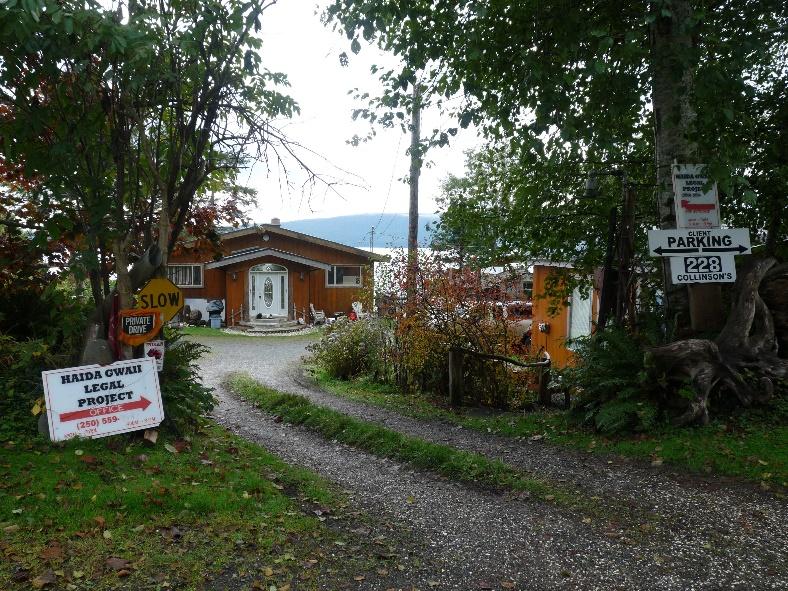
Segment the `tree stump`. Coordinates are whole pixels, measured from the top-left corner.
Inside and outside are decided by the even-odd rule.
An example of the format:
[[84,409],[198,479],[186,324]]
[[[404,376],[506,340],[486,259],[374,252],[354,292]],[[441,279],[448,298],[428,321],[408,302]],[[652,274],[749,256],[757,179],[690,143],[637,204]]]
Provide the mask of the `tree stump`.
[[[775,381],[788,377],[788,360],[778,357],[779,345],[775,330],[775,322],[769,307],[758,290],[766,276],[776,263],[774,258],[752,259],[740,275],[734,287],[735,294],[731,314],[716,340],[690,339],[675,342],[649,350],[650,363],[657,379],[665,378],[673,388],[669,405],[682,408],[682,412],[673,420],[675,424],[707,423],[709,419],[709,398],[713,393],[735,397],[740,404],[748,407],[754,403],[768,401],[773,395]],[[785,271],[779,271],[767,284],[767,293],[772,294],[782,283]],[[786,298],[784,291],[775,295],[770,301]],[[692,385],[692,393],[688,392],[686,384]]]

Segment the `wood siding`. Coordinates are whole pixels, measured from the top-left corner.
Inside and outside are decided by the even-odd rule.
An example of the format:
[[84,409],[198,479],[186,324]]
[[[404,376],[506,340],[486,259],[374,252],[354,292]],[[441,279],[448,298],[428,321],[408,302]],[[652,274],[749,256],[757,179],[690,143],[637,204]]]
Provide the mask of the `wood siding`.
[[[222,244],[222,253],[229,256],[234,252],[251,248],[267,248],[284,251],[327,264],[357,266],[364,267],[363,288],[349,287],[331,287],[326,285],[326,271],[308,265],[279,258],[274,255],[239,262],[217,269],[204,269],[204,288],[182,288],[186,298],[225,299],[228,315],[243,305],[244,319],[248,319],[249,303],[249,271],[251,267],[266,263],[273,263],[284,266],[288,271],[288,315],[293,319],[294,313],[300,317],[306,312],[309,323],[309,304],[329,315],[351,312],[351,303],[363,299],[373,275],[371,261],[364,256],[274,233],[261,232],[227,239]],[[209,263],[215,258],[186,251],[172,256],[170,260],[172,264],[195,262]],[[270,239],[264,240],[262,234],[267,234]]]
[[[554,316],[550,316],[548,309],[551,302],[545,297],[547,277],[556,272],[554,267],[535,265],[533,271],[533,306],[532,343],[533,350],[537,351],[542,347],[550,354],[553,364],[557,367],[564,367],[572,363],[574,354],[566,346],[566,340],[569,335],[570,309],[565,305],[560,306]],[[591,316],[594,322],[597,316],[599,294],[595,289],[592,293],[592,307]],[[549,333],[541,333],[537,326],[541,323],[549,323]]]

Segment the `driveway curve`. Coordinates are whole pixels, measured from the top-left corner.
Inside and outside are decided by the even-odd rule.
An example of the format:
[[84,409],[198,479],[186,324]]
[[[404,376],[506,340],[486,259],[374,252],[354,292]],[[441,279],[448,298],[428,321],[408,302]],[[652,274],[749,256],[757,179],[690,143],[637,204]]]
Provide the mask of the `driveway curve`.
[[[212,350],[200,362],[205,383],[215,388],[220,401],[214,417],[237,434],[253,440],[288,461],[308,467],[347,489],[352,499],[372,515],[381,514],[411,530],[433,553],[430,569],[414,564],[412,585],[442,589],[516,588],[539,589],[788,589],[787,507],[785,501],[748,485],[721,479],[692,477],[663,468],[656,469],[637,463],[569,450],[541,442],[520,441],[472,431],[445,422],[416,420],[389,410],[339,398],[314,387],[303,375],[301,359],[311,338],[199,338]],[[282,424],[225,391],[220,384],[229,372],[244,371],[269,387],[307,397],[316,404],[423,439],[480,453],[581,492],[606,505],[612,516],[606,523],[590,523],[583,516],[569,514],[554,506],[460,485],[326,440],[305,429]],[[636,524],[624,515],[650,515]]]

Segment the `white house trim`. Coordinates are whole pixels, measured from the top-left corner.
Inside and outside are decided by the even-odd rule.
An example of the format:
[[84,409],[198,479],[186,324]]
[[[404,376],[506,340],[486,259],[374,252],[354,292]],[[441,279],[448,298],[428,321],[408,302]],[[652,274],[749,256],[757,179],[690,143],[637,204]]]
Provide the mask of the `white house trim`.
[[262,248],[248,251],[245,251],[241,254],[227,256],[218,261],[205,264],[205,269],[210,269],[221,268],[236,263],[255,259],[266,256],[270,256],[289,261],[298,263],[328,271],[332,265],[310,259],[291,253],[269,248]]

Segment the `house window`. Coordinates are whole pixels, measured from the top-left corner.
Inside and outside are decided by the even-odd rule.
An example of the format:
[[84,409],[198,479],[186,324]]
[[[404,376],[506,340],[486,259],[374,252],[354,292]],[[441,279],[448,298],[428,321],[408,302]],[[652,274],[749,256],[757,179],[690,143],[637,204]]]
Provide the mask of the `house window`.
[[177,287],[203,287],[203,273],[201,264],[179,265],[168,265],[167,269],[168,273],[168,277]]
[[362,266],[333,266],[327,272],[327,286],[338,287],[358,287],[362,286]]
[[528,300],[532,300],[533,288],[533,280],[527,280],[523,281],[522,288],[523,293],[523,297]]

